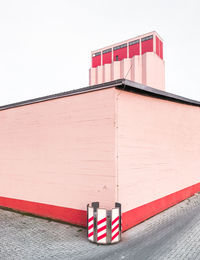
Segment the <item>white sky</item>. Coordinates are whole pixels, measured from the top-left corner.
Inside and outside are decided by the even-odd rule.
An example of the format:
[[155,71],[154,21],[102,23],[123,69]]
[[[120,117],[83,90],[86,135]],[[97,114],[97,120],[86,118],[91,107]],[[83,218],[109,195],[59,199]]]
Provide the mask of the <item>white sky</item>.
[[145,33],[156,30],[164,40],[164,57],[166,64],[166,90],[173,93],[200,100],[200,86],[199,82],[200,66],[200,0],[194,0],[150,0],[125,0],[121,1],[117,0],[29,0],[0,0],[0,105],[6,104],[78,88],[88,86],[88,70],[90,66],[90,51]]

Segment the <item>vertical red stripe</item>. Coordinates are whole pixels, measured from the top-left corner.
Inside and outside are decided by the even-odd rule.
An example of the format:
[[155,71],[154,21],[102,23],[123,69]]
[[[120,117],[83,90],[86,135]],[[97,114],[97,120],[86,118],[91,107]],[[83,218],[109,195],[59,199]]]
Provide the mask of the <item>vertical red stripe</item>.
[[160,55],[160,41],[158,37],[156,35],[156,53],[159,57]]
[[127,47],[123,47],[125,48],[121,48],[117,50],[114,50],[113,55],[114,58],[113,58],[115,62],[117,60],[116,56],[118,56],[118,61],[120,61],[126,58],[127,58]]
[[153,39],[148,39],[150,40],[143,41],[142,44],[142,54],[143,54],[147,52],[152,52],[153,50]]
[[137,43],[133,45],[130,45],[129,48],[129,58],[131,58],[136,55],[139,55],[140,53],[140,45],[141,44]]
[[104,53],[103,56],[103,66],[104,64],[108,64],[112,63],[112,52],[107,52],[109,53]]
[[163,44],[161,40],[160,43],[160,58],[163,59]]
[[92,67],[94,68],[101,65],[101,55],[96,56],[92,57]]

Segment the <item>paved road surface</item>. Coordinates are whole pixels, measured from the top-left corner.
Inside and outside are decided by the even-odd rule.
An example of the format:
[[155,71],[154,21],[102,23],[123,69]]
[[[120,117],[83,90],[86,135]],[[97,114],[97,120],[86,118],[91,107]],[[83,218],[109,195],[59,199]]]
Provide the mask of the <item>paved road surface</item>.
[[196,195],[138,225],[130,230],[123,233],[122,240],[119,244],[103,246],[89,243],[86,238],[86,230],[84,229],[43,219],[26,216],[20,214],[7,211],[0,209],[0,260],[27,260],[54,259],[58,260],[79,259],[99,259],[97,260],[106,259],[110,260],[125,259],[137,260],[156,259],[163,260],[167,259],[190,260],[200,260],[200,193]]

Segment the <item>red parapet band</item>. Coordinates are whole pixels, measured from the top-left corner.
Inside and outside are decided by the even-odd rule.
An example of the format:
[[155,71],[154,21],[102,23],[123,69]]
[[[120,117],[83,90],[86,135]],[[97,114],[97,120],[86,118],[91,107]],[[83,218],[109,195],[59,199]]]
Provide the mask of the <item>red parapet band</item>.
[[125,231],[134,226],[151,217],[184,200],[190,197],[196,193],[200,191],[200,183],[198,183],[178,191],[170,194],[164,197],[160,198],[156,200],[140,206],[123,213],[122,215],[123,227],[123,231]]
[[0,206],[13,209],[22,212],[32,213],[31,214],[43,217],[52,218],[50,219],[58,220],[77,225],[86,227],[87,225],[87,211],[83,210],[76,209],[58,206],[41,203],[16,199],[8,198],[4,197],[0,197]]
[[[75,209],[35,202],[17,199],[2,197],[0,197],[0,206],[13,209],[18,211],[30,213],[38,216],[50,218],[55,220],[59,220],[70,223],[86,227],[87,225],[87,212],[84,210]],[[200,191],[200,183],[198,183],[173,193],[161,198],[125,212],[123,212],[122,217],[122,226],[124,231],[134,226],[160,212],[170,207],[191,196]],[[88,221],[92,221],[94,217],[91,217]],[[103,221],[101,223],[106,222],[106,217]]]

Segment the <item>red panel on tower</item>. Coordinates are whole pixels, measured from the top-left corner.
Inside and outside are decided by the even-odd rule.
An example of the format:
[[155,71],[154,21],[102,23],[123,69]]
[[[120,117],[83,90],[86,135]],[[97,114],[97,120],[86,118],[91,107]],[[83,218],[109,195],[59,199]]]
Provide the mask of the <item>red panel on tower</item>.
[[158,37],[156,35],[156,53],[159,57],[160,55],[160,41]]
[[108,64],[112,63],[112,48],[108,49],[103,51],[103,66],[104,64]]
[[164,42],[160,41],[160,58],[163,59],[163,43]]
[[141,39],[142,43],[142,54],[146,53],[147,52],[153,52],[153,35],[149,36],[148,36]]
[[113,48],[114,52],[113,56],[114,54],[114,61],[118,61],[117,60],[119,61],[125,59],[123,58],[127,58],[127,43],[120,45]]
[[129,58],[131,58],[136,55],[139,55],[140,53],[140,47],[139,40],[134,40],[136,41],[129,42]]
[[94,68],[101,65],[101,52],[96,52],[98,53],[93,54],[92,61],[92,67]]

